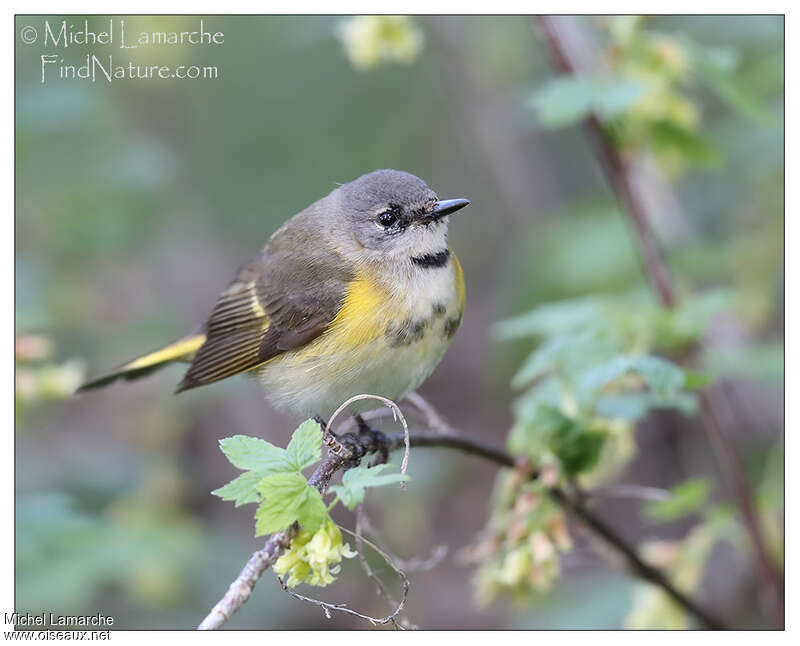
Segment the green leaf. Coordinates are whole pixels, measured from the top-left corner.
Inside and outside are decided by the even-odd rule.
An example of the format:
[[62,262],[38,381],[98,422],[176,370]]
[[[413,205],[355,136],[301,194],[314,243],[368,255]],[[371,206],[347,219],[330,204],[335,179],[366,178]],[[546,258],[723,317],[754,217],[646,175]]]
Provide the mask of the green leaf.
[[592,325],[577,333],[552,336],[540,345],[526,360],[512,379],[512,388],[521,388],[551,371],[568,375],[587,368],[593,363],[611,358],[620,352],[620,342],[606,329]]
[[594,467],[599,459],[606,435],[604,431],[593,428],[580,421],[567,416],[555,406],[541,404],[535,408],[535,415],[525,422],[516,424],[509,435],[508,442],[509,450],[515,455],[524,454],[536,461],[541,458],[544,451],[548,449],[559,458],[565,472],[570,475],[589,470]]
[[699,405],[695,393],[679,392],[672,393],[668,396],[660,396],[655,393],[639,391],[609,395],[602,395],[596,402],[594,411],[597,415],[612,419],[623,419],[631,421],[636,421],[644,417],[653,408],[675,408],[688,416],[694,415],[697,411]]
[[303,469],[320,460],[322,435],[319,425],[312,420],[307,420],[295,431],[286,450],[277,447],[263,440],[242,435],[237,435],[220,441],[221,450],[233,465],[247,471],[228,484],[211,492],[224,500],[233,501],[236,506],[260,501],[259,485],[267,477],[274,474],[298,474]]
[[286,472],[294,470],[292,463],[287,459],[286,451],[263,440],[242,435],[237,435],[232,437],[222,439],[219,443],[222,451],[233,465],[242,470],[264,471],[265,473]]
[[622,114],[628,109],[641,97],[645,90],[641,84],[632,80],[624,79],[599,87],[596,91],[594,104],[596,110],[601,117],[605,119],[612,119]]
[[687,390],[700,390],[713,383],[713,379],[709,374],[694,372],[686,372],[683,388]]
[[258,491],[263,499],[256,512],[256,537],[285,529],[298,519],[300,506],[305,504],[307,497],[307,492],[310,488],[305,478],[299,473],[280,473],[267,476],[262,479],[258,486]]
[[329,489],[336,493],[339,499],[351,510],[364,500],[366,487],[373,487],[382,486],[409,480],[409,476],[400,473],[382,474],[380,473],[390,465],[382,464],[370,467],[363,463],[357,467],[349,470],[342,476],[342,485],[334,485]]
[[704,478],[694,478],[680,484],[671,489],[671,497],[667,499],[648,503],[644,508],[644,515],[652,520],[665,522],[675,520],[698,510],[706,503],[710,487],[709,482]]
[[549,128],[558,128],[568,126],[579,122],[588,117],[592,110],[595,96],[595,83],[592,79],[574,76],[553,79],[545,83],[530,99],[529,105],[535,109],[542,124]]
[[561,421],[550,439],[549,447],[560,460],[565,473],[572,475],[587,471],[597,464],[605,441],[605,432],[586,426],[581,422],[561,415]]
[[612,119],[622,114],[636,102],[645,90],[640,83],[630,79],[624,79],[609,82],[605,80],[578,76],[565,76],[548,81],[530,98],[529,105],[535,109],[542,124],[548,128],[559,128],[575,124],[595,113],[602,119]]
[[295,469],[300,471],[319,461],[321,457],[322,431],[319,423],[313,420],[307,420],[296,429],[292,436],[286,451],[286,456]]
[[303,500],[300,504],[297,511],[297,519],[301,526],[313,533],[317,531],[328,515],[328,510],[318,490],[309,486],[305,492]]
[[624,355],[594,367],[583,373],[580,378],[580,387],[586,391],[596,392],[601,390],[613,382],[627,374],[633,373],[638,374],[642,377],[652,391],[663,398],[668,398],[676,393],[683,385],[685,381],[684,371],[671,362],[659,357],[647,355]]
[[507,443],[509,451],[516,455],[526,455],[533,460],[538,460],[541,455],[547,448],[551,438],[566,419],[557,406],[557,402],[548,403],[544,402],[531,403],[529,408],[524,411],[524,415],[518,415],[521,419],[512,429],[508,437]]
[[657,341],[660,347],[670,350],[680,349],[693,342],[698,340],[706,333],[713,318],[722,312],[733,308],[734,294],[731,290],[723,289],[705,291],[686,300],[676,308],[659,310],[659,314],[656,324]]
[[260,499],[258,492],[258,486],[262,479],[268,474],[263,471],[247,471],[239,476],[229,483],[211,492],[212,494],[217,496],[226,501],[233,501],[236,507],[250,503],[258,502]]
[[590,325],[603,316],[605,309],[601,301],[593,297],[569,299],[540,306],[524,314],[499,322],[494,326],[493,335],[499,340],[511,340],[531,336],[537,336],[575,331]]
[[677,150],[689,161],[699,166],[712,167],[717,166],[721,159],[719,152],[710,141],[700,134],[685,128],[672,121],[662,120],[653,124],[650,130],[651,140],[654,149],[664,151]]
[[613,419],[622,419],[630,421],[636,421],[644,417],[647,413],[650,407],[649,393],[641,392],[633,392],[611,395],[605,395],[600,397],[597,401],[594,409],[596,414],[603,417]]

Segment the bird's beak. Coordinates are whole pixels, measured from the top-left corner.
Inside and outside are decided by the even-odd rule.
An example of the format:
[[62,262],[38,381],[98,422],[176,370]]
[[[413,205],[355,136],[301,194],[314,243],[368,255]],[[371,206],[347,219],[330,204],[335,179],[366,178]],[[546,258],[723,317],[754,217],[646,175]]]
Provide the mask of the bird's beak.
[[431,221],[437,220],[445,216],[453,213],[469,205],[470,201],[466,199],[451,199],[447,200],[439,200],[432,211],[428,214],[427,219]]

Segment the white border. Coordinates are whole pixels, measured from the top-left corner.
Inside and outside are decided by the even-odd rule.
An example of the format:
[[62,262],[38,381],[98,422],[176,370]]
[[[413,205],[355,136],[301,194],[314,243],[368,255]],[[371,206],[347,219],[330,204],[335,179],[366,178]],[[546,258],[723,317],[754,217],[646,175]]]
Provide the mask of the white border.
[[[191,2],[144,2],[116,4],[112,8],[107,3],[83,2],[67,7],[49,2],[14,3],[13,12],[5,12],[2,33],[14,36],[3,49],[5,76],[12,87],[3,106],[5,128],[2,132],[4,177],[8,209],[0,222],[3,276],[0,282],[0,302],[11,311],[2,318],[2,368],[1,374],[2,409],[10,422],[6,442],[13,438],[14,399],[13,341],[14,313],[13,282],[14,252],[14,206],[11,202],[14,191],[14,155],[13,151],[14,111],[14,52],[15,44],[14,13],[105,13],[112,9],[112,13],[263,13],[266,9],[271,13],[666,13],[786,13],[786,115],[800,114],[796,83],[793,79],[798,58],[797,19],[788,2],[731,0],[712,2],[650,2],[642,0],[602,4],[570,1],[526,3],[497,0],[491,4],[472,2],[335,2],[226,2],[222,12],[220,3],[195,0]],[[797,643],[797,605],[796,598],[797,561],[791,549],[786,550],[787,606],[787,631],[783,633],[682,633],[678,636],[670,633],[609,632],[575,633],[567,632],[525,633],[503,632],[498,638],[512,642],[544,639],[548,645],[590,640],[595,644],[639,643],[644,639],[653,644],[673,643],[677,637],[685,644],[724,640],[725,644],[757,640],[778,643]],[[0,459],[1,490],[0,495],[0,551],[7,556],[2,565],[3,579],[0,589],[0,612],[5,612],[13,606],[13,583],[10,566],[13,562],[13,532],[14,452],[7,443]],[[798,357],[794,334],[798,328],[797,301],[792,290],[798,262],[787,252],[785,285],[789,286],[786,295],[786,428],[791,429],[786,440],[787,462],[796,456],[797,407],[793,395],[797,381],[792,370]],[[786,247],[797,251],[797,225],[793,223],[798,204],[797,159],[798,152],[797,127],[791,115],[786,126]],[[191,639],[232,642],[270,639],[269,635],[252,632],[230,632],[202,635],[190,632],[152,631],[145,637],[181,642]],[[325,643],[333,646],[378,639],[397,640],[406,638],[402,633],[340,632],[324,633]],[[786,470],[787,506],[786,544],[791,545],[796,534],[796,506],[787,502],[796,500],[797,480],[790,467]],[[460,633],[424,632],[410,638],[420,645],[435,640],[437,644],[487,639],[481,632]],[[143,636],[141,632],[114,632],[111,638],[114,643],[140,643]],[[293,640],[320,639],[321,633],[294,633],[288,637]]]

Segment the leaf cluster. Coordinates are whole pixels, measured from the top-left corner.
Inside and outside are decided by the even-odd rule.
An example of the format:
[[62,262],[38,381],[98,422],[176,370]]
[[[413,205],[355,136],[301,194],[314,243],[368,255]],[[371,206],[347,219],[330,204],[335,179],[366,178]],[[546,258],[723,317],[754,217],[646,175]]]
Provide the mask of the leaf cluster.
[[[308,483],[302,472],[321,460],[322,431],[318,423],[308,419],[295,430],[285,450],[258,438],[238,435],[220,440],[220,448],[231,463],[244,472],[228,484],[212,492],[224,500],[234,502],[235,506],[258,502],[256,514],[256,537],[285,529],[295,522],[313,535],[329,517],[329,511],[319,491]],[[383,464],[372,467],[362,464],[345,472],[341,485],[332,485],[329,490],[337,496],[331,506],[340,501],[352,510],[364,500],[366,488],[382,486],[407,480],[408,476],[397,473],[383,473],[390,465]]]

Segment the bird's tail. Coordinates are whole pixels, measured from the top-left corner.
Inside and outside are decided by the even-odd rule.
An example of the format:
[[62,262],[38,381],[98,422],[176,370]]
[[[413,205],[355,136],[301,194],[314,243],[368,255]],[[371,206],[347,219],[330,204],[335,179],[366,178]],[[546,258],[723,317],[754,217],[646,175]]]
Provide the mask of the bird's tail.
[[205,334],[197,333],[180,339],[171,344],[130,361],[111,372],[91,379],[79,387],[77,392],[88,390],[105,386],[120,378],[128,380],[133,380],[146,376],[155,371],[174,361],[188,361],[196,351],[201,347],[205,340]]

